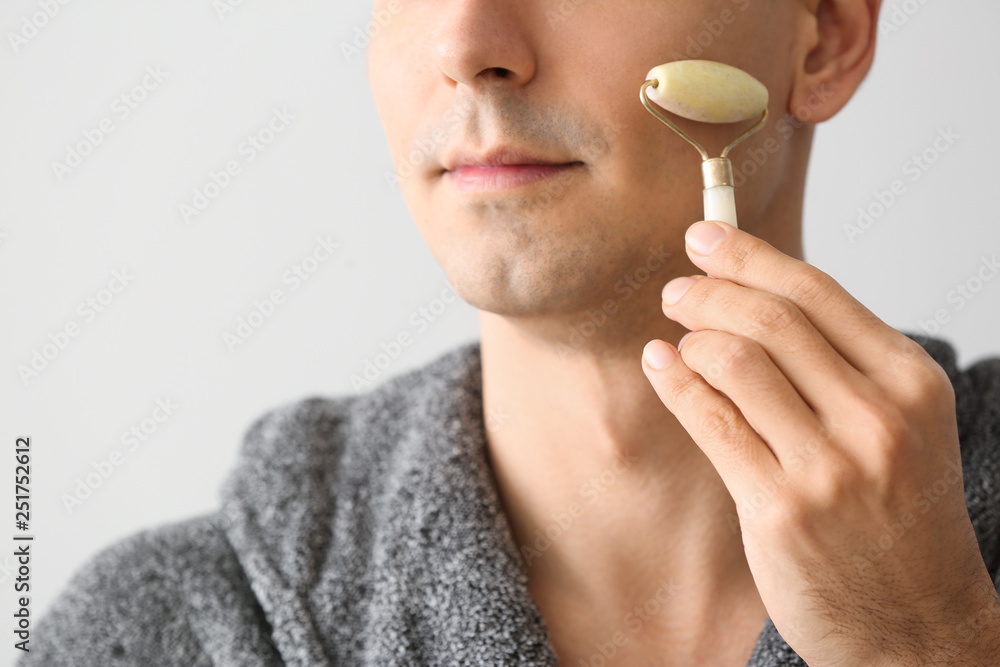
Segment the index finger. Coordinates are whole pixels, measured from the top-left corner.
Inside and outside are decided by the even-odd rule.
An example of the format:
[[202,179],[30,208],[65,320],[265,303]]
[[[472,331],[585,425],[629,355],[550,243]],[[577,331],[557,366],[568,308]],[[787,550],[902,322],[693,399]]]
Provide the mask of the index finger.
[[901,354],[911,354],[917,344],[884,322],[850,294],[832,277],[810,264],[787,255],[765,241],[727,224],[713,221],[700,221],[688,228],[685,238],[688,255],[694,264],[715,278],[723,278],[744,286],[772,293],[791,302],[806,316],[816,329],[845,360],[868,377],[874,378],[887,373],[887,362]]

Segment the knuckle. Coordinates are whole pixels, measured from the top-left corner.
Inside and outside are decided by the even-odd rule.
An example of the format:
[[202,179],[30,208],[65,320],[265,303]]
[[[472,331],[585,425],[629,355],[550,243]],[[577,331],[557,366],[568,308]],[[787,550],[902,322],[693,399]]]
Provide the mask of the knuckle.
[[837,284],[831,276],[814,267],[808,265],[804,269],[791,275],[784,283],[780,292],[788,299],[807,308],[822,305],[828,300],[832,290]]
[[789,301],[782,298],[777,298],[766,300],[756,311],[747,326],[747,334],[752,337],[782,333],[800,324],[800,311]]
[[744,245],[741,244],[730,248],[727,254],[728,265],[730,269],[735,275],[742,276],[748,274],[748,268],[755,262],[755,258],[760,254],[760,249],[756,244]]
[[893,501],[895,495],[900,493],[901,488],[899,484],[900,472],[912,463],[912,457],[908,456],[902,447],[894,446],[884,446],[876,450],[873,457],[873,461],[867,466],[863,484],[866,494],[880,504]]
[[726,375],[743,377],[754,376],[762,366],[764,353],[759,344],[747,338],[737,337],[729,344],[724,352],[719,354],[711,369],[718,368],[718,376]]
[[896,456],[896,448],[903,449],[910,440],[910,426],[901,411],[886,400],[876,402],[867,402],[862,409],[857,411],[856,416],[865,439],[874,444],[881,453]]
[[772,531],[777,533],[791,529],[799,529],[807,526],[811,523],[812,513],[810,503],[793,490],[779,495],[775,498],[771,510],[768,514]]
[[742,416],[738,409],[731,402],[724,402],[709,410],[701,418],[699,424],[699,430],[703,437],[715,442],[721,442],[733,440],[739,434],[739,427]]
[[695,375],[684,374],[672,380],[669,386],[669,392],[674,402],[682,405],[688,403],[697,403],[696,399],[693,395],[697,393],[701,381],[699,377]]
[[932,410],[943,402],[953,405],[956,397],[954,387],[946,371],[931,357],[910,365],[902,381],[903,391],[908,400],[909,405],[919,410]]
[[898,343],[891,352],[887,361],[887,366],[891,367],[894,372],[904,369],[914,363],[931,360],[930,356],[920,344],[906,336],[902,336],[897,339]]
[[685,354],[690,356],[694,352],[700,352],[705,349],[706,342],[706,338],[710,337],[714,332],[710,330],[698,329],[694,329],[685,334],[688,336],[684,343],[682,348],[677,348],[683,359]]
[[917,414],[929,411],[940,412],[941,405],[954,406],[956,398],[955,387],[950,377],[943,367],[918,342],[902,335],[885,361],[885,373],[892,383],[892,391],[902,406]]
[[832,511],[843,507],[846,500],[857,491],[859,470],[857,466],[834,452],[827,452],[823,461],[822,474],[817,475],[811,480],[809,493],[813,506]]

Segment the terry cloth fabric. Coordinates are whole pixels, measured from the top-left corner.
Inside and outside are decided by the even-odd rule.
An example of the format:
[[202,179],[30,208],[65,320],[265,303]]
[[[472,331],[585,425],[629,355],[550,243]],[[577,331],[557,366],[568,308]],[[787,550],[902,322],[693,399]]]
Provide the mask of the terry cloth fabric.
[[[78,572],[36,626],[20,667],[176,666],[183,667],[466,665],[555,666],[557,662],[543,619],[528,591],[528,579],[499,500],[487,454],[482,407],[480,346],[476,340],[359,395],[305,399],[270,410],[249,427],[239,460],[223,487],[220,511],[139,532],[104,549]],[[984,559],[997,584],[1000,561],[1000,357],[983,360],[960,372],[951,346],[943,341],[910,334],[945,368],[955,387],[967,503]],[[768,620],[747,667],[805,666]]]

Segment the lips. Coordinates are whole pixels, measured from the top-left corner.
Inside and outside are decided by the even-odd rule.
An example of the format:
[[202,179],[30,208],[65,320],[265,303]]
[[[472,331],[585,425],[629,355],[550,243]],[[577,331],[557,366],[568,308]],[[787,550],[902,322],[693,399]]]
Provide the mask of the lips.
[[582,163],[572,163],[556,165],[551,164],[541,165],[508,165],[489,167],[467,166],[447,173],[450,181],[458,190],[465,192],[490,192],[507,190],[530,185],[554,177],[577,167]]
[[460,149],[451,153],[444,161],[446,171],[454,171],[464,167],[494,167],[518,165],[555,165],[570,162],[565,161],[549,159],[512,147],[501,146],[477,153]]
[[445,173],[452,184],[462,192],[484,192],[505,190],[525,186],[545,180],[579,167],[584,164],[579,161],[566,161],[552,160],[510,147],[500,147],[477,154],[461,151],[453,152],[445,161]]

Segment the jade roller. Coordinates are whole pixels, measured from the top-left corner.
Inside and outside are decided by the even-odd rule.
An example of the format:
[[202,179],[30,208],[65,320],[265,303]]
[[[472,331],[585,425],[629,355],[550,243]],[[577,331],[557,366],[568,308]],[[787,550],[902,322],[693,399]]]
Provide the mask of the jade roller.
[[[722,221],[737,227],[737,218],[735,204],[733,168],[728,154],[735,146],[761,128],[767,121],[768,91],[763,84],[743,70],[718,62],[702,60],[680,60],[657,66],[650,70],[640,90],[640,99],[648,111],[698,150],[703,159],[702,170],[704,185],[704,219]],[[711,158],[703,146],[653,106],[651,101],[660,107],[683,118],[706,123],[736,123],[760,116],[758,122],[726,146],[718,158]]]

